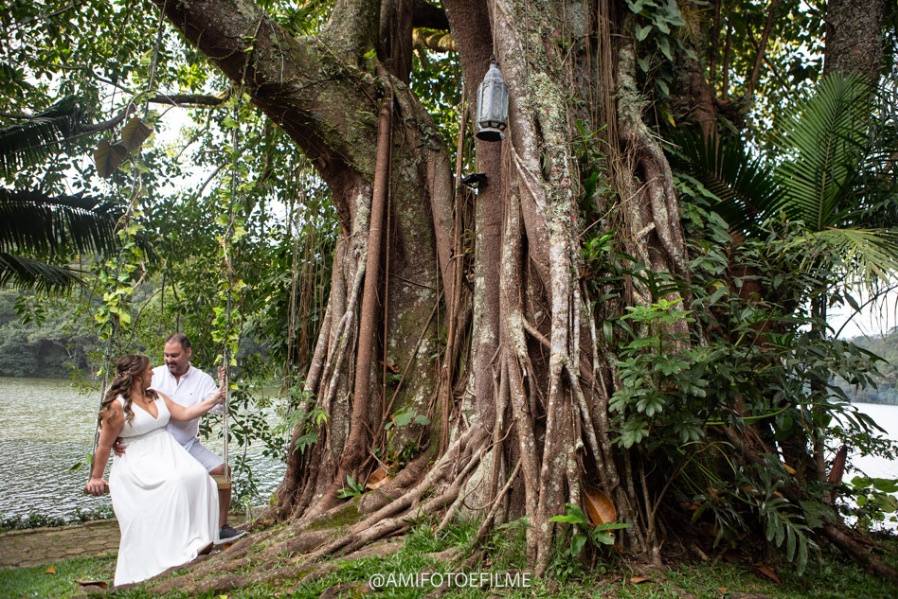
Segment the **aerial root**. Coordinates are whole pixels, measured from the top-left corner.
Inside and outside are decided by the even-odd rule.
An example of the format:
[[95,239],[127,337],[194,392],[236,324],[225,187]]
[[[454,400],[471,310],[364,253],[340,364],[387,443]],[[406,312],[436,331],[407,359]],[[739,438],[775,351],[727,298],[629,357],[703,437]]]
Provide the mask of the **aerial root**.
[[849,529],[843,525],[826,524],[823,528],[824,534],[832,543],[871,571],[892,581],[898,583],[898,571],[883,562],[873,552],[874,547],[868,542],[859,538]]

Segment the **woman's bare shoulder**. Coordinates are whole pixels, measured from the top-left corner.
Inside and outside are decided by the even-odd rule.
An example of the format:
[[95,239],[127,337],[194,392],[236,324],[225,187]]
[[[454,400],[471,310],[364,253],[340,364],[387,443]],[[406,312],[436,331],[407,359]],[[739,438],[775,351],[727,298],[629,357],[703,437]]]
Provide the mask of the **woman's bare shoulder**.
[[105,420],[111,423],[116,423],[124,420],[124,410],[121,402],[116,399],[107,404],[104,410],[103,415]]

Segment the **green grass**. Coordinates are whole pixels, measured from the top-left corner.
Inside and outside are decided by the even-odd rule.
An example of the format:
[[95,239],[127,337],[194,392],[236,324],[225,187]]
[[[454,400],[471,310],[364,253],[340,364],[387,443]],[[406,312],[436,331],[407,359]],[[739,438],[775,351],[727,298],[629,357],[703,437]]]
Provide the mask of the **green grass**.
[[[721,599],[749,594],[779,599],[838,598],[890,598],[898,596],[898,588],[833,554],[824,554],[820,562],[812,560],[804,576],[799,577],[792,566],[785,562],[774,564],[782,583],[776,584],[759,576],[750,565],[727,563],[683,563],[648,573],[648,580],[634,585],[630,579],[638,574],[625,562],[613,559],[586,572],[579,566],[555,569],[551,575],[522,589],[452,589],[442,597],[464,599],[494,596],[551,598],[608,597],[635,599],[686,597]],[[361,596],[366,591],[369,578],[376,573],[385,576],[423,572],[444,573],[462,571],[460,567],[434,554],[454,546],[465,556],[470,552],[469,543],[477,527],[471,525],[455,525],[439,538],[434,537],[428,523],[408,533],[401,549],[389,556],[335,561],[333,571],[315,581],[287,580],[277,586],[254,587],[227,593],[228,599],[257,599],[277,594],[304,599],[318,598],[325,590],[339,587],[345,597]],[[0,570],[0,597],[69,597],[78,591],[76,580],[95,579],[111,580],[114,567],[113,556],[65,561],[55,564],[56,574],[47,574],[47,566]],[[523,565],[523,527],[513,525],[498,530],[484,548],[493,556],[487,566],[474,566],[473,571],[517,572]],[[371,596],[405,599],[423,597],[435,590],[426,584],[421,588],[403,587],[384,588]],[[114,594],[127,599],[146,599],[156,596],[138,588]],[[886,545],[898,555],[898,539],[891,539]],[[203,597],[213,599],[221,595],[208,594]],[[173,593],[170,598],[186,596]]]
[[22,568],[8,568],[0,569],[0,598],[67,598],[82,591],[76,581],[88,581],[103,580],[111,583],[115,567],[115,554],[106,556],[72,559],[34,567]]

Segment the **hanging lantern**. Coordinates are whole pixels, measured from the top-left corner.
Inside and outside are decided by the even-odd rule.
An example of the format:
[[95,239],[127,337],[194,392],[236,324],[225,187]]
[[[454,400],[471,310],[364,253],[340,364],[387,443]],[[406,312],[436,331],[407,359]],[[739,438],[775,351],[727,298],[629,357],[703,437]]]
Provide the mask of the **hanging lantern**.
[[478,130],[476,134],[477,138],[486,141],[499,141],[503,139],[503,132],[507,125],[508,111],[508,90],[496,61],[494,58],[478,90],[477,122]]

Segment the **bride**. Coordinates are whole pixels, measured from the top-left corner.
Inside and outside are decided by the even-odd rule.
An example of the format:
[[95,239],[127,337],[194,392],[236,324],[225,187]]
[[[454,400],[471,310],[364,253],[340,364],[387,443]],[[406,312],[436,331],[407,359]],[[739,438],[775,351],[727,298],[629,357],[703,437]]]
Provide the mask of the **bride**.
[[[215,539],[218,529],[218,496],[216,484],[203,467],[165,429],[169,420],[185,421],[200,417],[223,400],[223,388],[203,401],[186,409],[163,394],[151,390],[152,369],[149,359],[142,355],[127,355],[116,362],[117,373],[102,402],[99,414],[100,434],[94,457],[91,477],[84,490],[91,495],[101,495],[109,488],[121,535],[114,580],[115,586],[142,581],[193,559]],[[113,444],[119,436],[128,450],[113,460],[108,483],[102,477]]]

